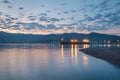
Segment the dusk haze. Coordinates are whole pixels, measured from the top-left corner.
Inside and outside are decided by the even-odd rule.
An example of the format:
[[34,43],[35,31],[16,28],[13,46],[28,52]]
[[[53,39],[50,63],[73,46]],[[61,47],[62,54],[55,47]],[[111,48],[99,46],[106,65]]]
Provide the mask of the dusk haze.
[[120,80],[120,0],[0,0],[0,80]]

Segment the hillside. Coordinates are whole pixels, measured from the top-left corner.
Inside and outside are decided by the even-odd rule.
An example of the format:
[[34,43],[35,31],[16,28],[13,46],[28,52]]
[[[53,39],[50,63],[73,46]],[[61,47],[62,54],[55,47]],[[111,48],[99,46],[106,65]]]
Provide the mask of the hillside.
[[100,40],[101,41],[106,40],[110,40],[114,41],[115,40],[120,39],[120,36],[116,36],[112,35],[102,34],[94,33],[86,34],[72,33],[57,34],[42,35],[38,35],[28,34],[17,34],[2,32],[0,32],[0,43],[33,43],[48,42],[60,42],[61,38],[64,38],[64,41],[68,41],[72,39],[76,39],[81,40],[85,38],[87,38],[91,40],[92,41],[96,41]]

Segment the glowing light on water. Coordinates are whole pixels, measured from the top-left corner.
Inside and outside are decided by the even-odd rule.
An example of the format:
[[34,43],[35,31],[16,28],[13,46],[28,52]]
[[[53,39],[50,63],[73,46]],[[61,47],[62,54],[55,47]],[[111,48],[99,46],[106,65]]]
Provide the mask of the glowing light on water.
[[71,55],[72,63],[78,64],[78,45],[71,45]]
[[83,58],[83,62],[84,66],[86,66],[87,68],[88,64],[88,57],[85,55],[83,55],[82,58]]
[[111,46],[111,44],[106,45],[108,46],[109,49]]
[[83,39],[83,42],[88,43],[90,42],[90,40],[86,38],[87,39]]
[[78,41],[77,39],[73,39],[69,41],[73,43],[75,42],[79,42]]
[[83,44],[83,48],[86,49],[86,48],[90,48],[90,45],[88,44]]
[[120,46],[120,44],[117,44],[118,49]]
[[64,45],[61,45],[61,57],[63,63],[64,61]]

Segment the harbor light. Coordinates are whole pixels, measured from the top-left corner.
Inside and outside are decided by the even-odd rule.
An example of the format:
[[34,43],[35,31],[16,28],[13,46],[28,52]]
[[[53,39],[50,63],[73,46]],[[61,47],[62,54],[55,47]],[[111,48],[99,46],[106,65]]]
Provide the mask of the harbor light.
[[74,42],[74,40],[69,41],[72,42]]
[[84,44],[85,43],[89,43],[90,41],[90,40],[86,38],[87,39],[83,39]]
[[77,39],[73,39],[69,42],[78,42],[78,40]]
[[77,42],[79,41],[75,39],[74,41]]

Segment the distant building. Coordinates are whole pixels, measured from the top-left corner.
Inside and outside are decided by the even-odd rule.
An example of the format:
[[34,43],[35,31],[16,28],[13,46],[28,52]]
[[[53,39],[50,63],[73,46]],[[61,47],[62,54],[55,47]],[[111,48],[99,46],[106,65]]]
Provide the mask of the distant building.
[[89,39],[85,38],[84,40],[83,38],[83,43],[89,43],[91,41]]
[[78,40],[77,39],[74,39],[70,40],[70,42],[78,42]]

